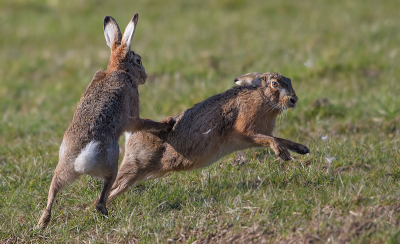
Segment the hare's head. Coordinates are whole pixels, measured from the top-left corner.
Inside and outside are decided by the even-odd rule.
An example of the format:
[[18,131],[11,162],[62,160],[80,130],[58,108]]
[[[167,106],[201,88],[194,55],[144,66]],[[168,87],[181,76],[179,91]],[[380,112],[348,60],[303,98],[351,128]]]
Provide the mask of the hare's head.
[[286,109],[295,107],[298,99],[293,88],[291,84],[291,79],[283,76],[278,73],[261,73],[255,72],[240,76],[234,79],[236,84],[241,85],[251,85],[262,88],[266,97],[269,101],[270,104],[274,106],[281,111]]
[[105,38],[107,43],[111,50],[111,54],[110,61],[107,69],[113,71],[118,70],[122,70],[127,72],[136,77],[136,81],[138,85],[146,83],[147,75],[141,61],[141,56],[131,50],[131,46],[132,38],[134,34],[137,24],[138,20],[138,13],[136,13],[127,26],[123,35],[121,33],[118,25],[116,21],[110,16],[106,16],[104,19],[104,26],[103,24]]

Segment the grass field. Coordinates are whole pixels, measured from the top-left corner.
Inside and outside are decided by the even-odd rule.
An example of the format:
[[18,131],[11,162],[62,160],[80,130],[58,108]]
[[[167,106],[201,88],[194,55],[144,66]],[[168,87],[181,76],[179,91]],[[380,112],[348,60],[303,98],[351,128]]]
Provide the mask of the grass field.
[[[383,1],[356,0],[350,1],[242,1],[236,0],[204,1],[111,1],[7,0],[0,3],[0,243],[39,243],[43,242],[100,243],[165,243],[169,242],[200,243],[258,243],[262,241],[270,243],[400,243],[400,27],[398,16],[400,1],[393,0]],[[141,17],[131,47],[140,54],[149,77],[148,82],[140,88],[141,116],[158,120],[178,113],[211,96],[232,87],[235,76],[250,72],[278,72],[290,78],[300,100],[297,107],[280,117],[275,132],[277,136],[303,143],[311,148],[311,154],[283,163],[276,159],[271,150],[260,148],[234,153],[205,169],[175,174],[167,178],[141,183],[109,204],[110,217],[103,218],[89,205],[101,190],[102,183],[86,175],[58,195],[48,230],[41,232],[34,229],[47,200],[47,194],[63,134],[68,127],[80,97],[96,71],[107,67],[110,52],[103,35],[102,22],[105,15],[113,15],[123,30],[136,11]]]

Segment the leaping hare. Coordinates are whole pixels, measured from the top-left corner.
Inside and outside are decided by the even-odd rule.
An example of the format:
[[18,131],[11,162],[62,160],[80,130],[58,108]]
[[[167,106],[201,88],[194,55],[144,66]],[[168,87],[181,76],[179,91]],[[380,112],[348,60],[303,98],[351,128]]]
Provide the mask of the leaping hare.
[[174,117],[176,122],[171,132],[135,132],[129,138],[125,146],[125,155],[108,199],[112,199],[125,191],[136,182],[160,177],[169,172],[182,171],[205,167],[215,162],[223,156],[235,151],[253,147],[271,147],[278,157],[284,160],[290,160],[290,155],[287,149],[300,154],[305,154],[311,152],[306,146],[287,140],[275,137],[272,134],[277,116],[285,109],[295,107],[298,99],[291,84],[291,80],[277,73],[250,73],[236,78],[234,82],[240,85],[230,89],[223,93],[211,97]]
[[172,118],[168,118],[161,123],[139,118],[139,109],[138,85],[146,83],[147,76],[139,55],[130,50],[131,43],[138,20],[137,12],[127,26],[122,36],[116,21],[110,16],[104,17],[104,33],[107,44],[111,49],[111,57],[106,71],[97,71],[80,100],[74,114],[72,122],[64,135],[59,154],[59,161],[54,173],[49,192],[47,206],[38,223],[37,228],[46,228],[50,220],[52,207],[56,195],[64,186],[78,178],[81,174],[86,174],[103,179],[104,185],[95,209],[107,216],[106,200],[117,175],[119,150],[118,140],[122,132],[146,130],[155,132],[166,131],[172,128],[174,122]]

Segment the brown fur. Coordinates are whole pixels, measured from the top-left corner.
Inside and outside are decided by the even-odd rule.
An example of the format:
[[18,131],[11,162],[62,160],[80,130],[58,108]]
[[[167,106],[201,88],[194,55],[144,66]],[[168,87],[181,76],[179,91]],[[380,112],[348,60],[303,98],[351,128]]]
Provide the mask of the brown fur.
[[[169,172],[188,170],[205,167],[215,162],[223,156],[235,151],[253,147],[271,147],[277,156],[284,160],[290,160],[288,149],[301,154],[309,153],[309,149],[303,145],[273,136],[272,134],[277,116],[285,109],[296,106],[297,98],[289,79],[276,73],[253,73],[236,78],[235,81],[241,85],[228,90],[223,93],[211,97],[174,117],[176,123],[170,132],[139,132],[133,133],[127,141],[125,155],[115,182],[108,199],[113,198],[125,191],[134,183],[142,180],[158,178]],[[271,86],[272,81],[280,83],[276,89]]]
[[62,144],[60,148],[59,162],[55,170],[49,192],[47,207],[39,221],[38,228],[45,228],[50,221],[52,205],[58,191],[84,173],[103,179],[104,183],[103,189],[96,206],[97,210],[107,215],[106,201],[108,194],[117,174],[119,149],[118,140],[123,131],[137,131],[141,130],[160,131],[171,129],[174,122],[171,118],[162,123],[139,118],[139,102],[138,85],[145,83],[147,76],[140,60],[140,56],[130,50],[130,43],[126,43],[125,40],[131,40],[138,18],[137,13],[129,23],[123,37],[115,20],[108,15],[104,20],[104,28],[106,40],[111,49],[111,57],[106,71],[97,71],[79,102],[71,124],[64,135]]

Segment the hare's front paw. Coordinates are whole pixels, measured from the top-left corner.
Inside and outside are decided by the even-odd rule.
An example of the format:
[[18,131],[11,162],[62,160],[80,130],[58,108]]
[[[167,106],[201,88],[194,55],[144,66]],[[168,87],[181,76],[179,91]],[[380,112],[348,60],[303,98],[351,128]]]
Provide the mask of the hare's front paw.
[[172,117],[168,117],[166,118],[162,121],[160,122],[163,123],[165,127],[164,127],[163,131],[166,131],[167,132],[171,130],[175,124],[176,122],[174,118]]
[[291,149],[295,152],[299,154],[305,154],[310,153],[310,149],[307,147],[301,144],[298,144],[296,145]]
[[291,158],[290,154],[288,150],[278,143],[274,145],[273,146],[272,150],[273,149],[275,153],[275,155],[284,161],[288,161],[292,159]]

